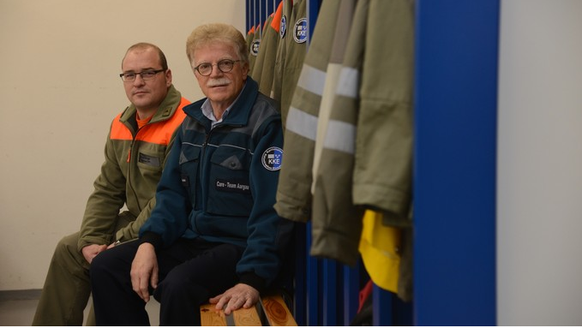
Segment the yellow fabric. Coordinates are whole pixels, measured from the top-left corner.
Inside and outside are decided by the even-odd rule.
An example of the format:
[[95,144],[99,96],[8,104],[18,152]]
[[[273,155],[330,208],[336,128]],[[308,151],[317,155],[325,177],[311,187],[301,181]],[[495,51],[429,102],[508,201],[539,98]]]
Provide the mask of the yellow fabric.
[[368,210],[364,214],[362,234],[359,247],[364,265],[373,282],[380,287],[391,292],[397,293],[398,287],[400,256],[397,252],[400,245],[400,230],[396,228],[383,225],[382,221],[383,217],[382,213]]

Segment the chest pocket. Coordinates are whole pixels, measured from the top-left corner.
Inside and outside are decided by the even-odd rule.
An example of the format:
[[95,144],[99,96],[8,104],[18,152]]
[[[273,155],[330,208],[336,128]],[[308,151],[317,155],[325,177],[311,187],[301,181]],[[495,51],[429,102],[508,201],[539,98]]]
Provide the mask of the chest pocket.
[[253,200],[251,194],[249,178],[250,166],[252,155],[245,149],[223,145],[214,151],[210,160],[211,164],[209,179],[209,197],[207,203],[207,209],[210,213],[229,216],[249,216],[253,205]]
[[182,151],[180,157],[179,162],[181,173],[181,182],[183,186],[188,192],[191,202],[192,206],[194,207],[196,200],[196,184],[200,162],[201,151],[200,147],[195,146],[186,144],[183,144],[181,150]]

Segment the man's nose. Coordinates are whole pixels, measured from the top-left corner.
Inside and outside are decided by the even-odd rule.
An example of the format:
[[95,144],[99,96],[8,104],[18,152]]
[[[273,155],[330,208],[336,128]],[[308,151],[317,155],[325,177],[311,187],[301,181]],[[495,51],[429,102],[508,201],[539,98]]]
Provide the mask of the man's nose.
[[140,75],[142,74],[136,74],[135,79],[133,82],[133,85],[141,85],[145,84],[145,82],[142,76]]
[[223,73],[219,68],[217,63],[216,65],[212,65],[211,70],[212,68],[210,75],[208,76],[219,76],[223,74]]

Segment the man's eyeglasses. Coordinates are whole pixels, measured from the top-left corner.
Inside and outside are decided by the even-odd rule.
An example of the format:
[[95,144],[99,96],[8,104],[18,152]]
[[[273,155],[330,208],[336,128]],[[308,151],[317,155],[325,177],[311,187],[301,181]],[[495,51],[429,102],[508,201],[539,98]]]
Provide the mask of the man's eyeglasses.
[[135,73],[137,72],[131,72],[123,73],[119,75],[124,82],[133,82],[136,78],[138,74],[142,79],[143,80],[150,80],[154,78],[158,73],[166,71],[163,69],[156,70],[150,69],[141,72]]
[[240,62],[242,60],[235,60],[225,59],[220,61],[217,64],[203,63],[193,68],[201,75],[204,76],[208,76],[212,73],[213,67],[213,66],[217,66],[219,70],[223,73],[226,73],[231,72],[236,62]]

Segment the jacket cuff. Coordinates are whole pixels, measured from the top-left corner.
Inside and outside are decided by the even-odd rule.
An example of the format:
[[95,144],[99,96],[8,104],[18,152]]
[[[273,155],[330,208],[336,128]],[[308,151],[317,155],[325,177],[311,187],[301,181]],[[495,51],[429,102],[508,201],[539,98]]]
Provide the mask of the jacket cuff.
[[152,244],[156,250],[160,248],[163,244],[162,237],[159,235],[153,232],[144,232],[142,236],[139,239],[139,243],[140,245],[147,242],[148,243]]
[[239,282],[242,283],[249,285],[259,291],[260,295],[261,293],[262,295],[266,288],[266,280],[261,277],[257,275],[253,272],[245,272],[247,273],[242,273],[240,276]]

